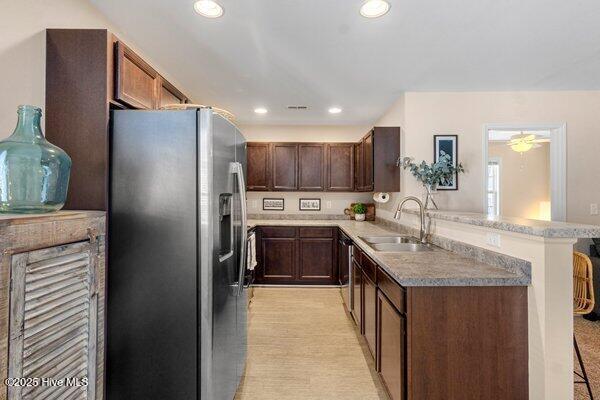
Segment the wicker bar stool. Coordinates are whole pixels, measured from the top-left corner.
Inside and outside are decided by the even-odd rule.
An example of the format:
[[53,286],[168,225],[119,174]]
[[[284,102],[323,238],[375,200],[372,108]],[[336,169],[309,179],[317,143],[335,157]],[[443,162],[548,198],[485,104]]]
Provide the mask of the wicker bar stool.
[[[593,310],[595,302],[594,295],[592,275],[592,264],[590,258],[585,254],[578,252],[574,252],[573,257],[573,289],[574,313],[578,315],[584,315],[589,313]],[[586,384],[588,391],[591,400],[593,400],[593,396],[589,380],[584,365],[575,335],[574,336],[574,346],[578,361],[581,369],[581,373],[574,371],[577,376],[583,380],[574,382]]]

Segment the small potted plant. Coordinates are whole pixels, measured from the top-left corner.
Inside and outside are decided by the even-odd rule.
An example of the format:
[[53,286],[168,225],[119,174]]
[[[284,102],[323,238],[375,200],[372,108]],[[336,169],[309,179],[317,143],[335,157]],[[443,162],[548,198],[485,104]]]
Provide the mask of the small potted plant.
[[352,210],[354,213],[354,217],[356,221],[364,221],[367,208],[364,203],[357,203],[352,206]]

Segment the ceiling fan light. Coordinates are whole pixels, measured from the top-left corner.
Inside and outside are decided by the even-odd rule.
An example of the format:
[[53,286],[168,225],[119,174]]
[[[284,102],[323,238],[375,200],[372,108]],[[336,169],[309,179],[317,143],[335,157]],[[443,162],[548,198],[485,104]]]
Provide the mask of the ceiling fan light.
[[510,145],[512,150],[516,152],[523,153],[528,151],[532,149],[533,147],[533,143],[522,141],[521,141]]
[[388,12],[390,8],[390,4],[384,0],[368,0],[363,3],[360,9],[360,14],[367,18],[376,18],[382,16]]

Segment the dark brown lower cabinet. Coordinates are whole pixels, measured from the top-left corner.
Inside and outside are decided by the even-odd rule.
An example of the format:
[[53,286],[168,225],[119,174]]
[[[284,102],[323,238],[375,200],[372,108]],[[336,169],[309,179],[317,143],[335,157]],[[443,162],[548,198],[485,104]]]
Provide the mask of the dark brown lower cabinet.
[[352,283],[352,300],[353,304],[352,311],[352,315],[356,324],[359,328],[360,332],[363,333],[362,316],[363,292],[362,288],[363,288],[362,282],[363,278],[362,275],[362,271],[359,265],[353,260]]
[[261,280],[273,282],[285,282],[292,281],[295,276],[296,244],[296,240],[292,238],[262,238],[262,269]]
[[299,266],[298,277],[301,281],[313,283],[321,283],[328,284],[335,283],[335,270],[337,266],[334,262],[335,243],[333,237],[329,238],[299,238]]
[[353,257],[354,318],[375,358],[377,370],[392,400],[526,400],[528,396],[528,345],[527,286],[473,287],[404,287],[399,284],[359,248],[355,246]]
[[378,342],[376,366],[392,400],[400,400],[406,398],[406,319],[385,296],[380,290],[377,294],[377,332]]
[[338,284],[338,265],[337,228],[329,227],[314,227],[266,226],[256,228],[257,235],[258,265],[256,269],[256,284]]
[[364,305],[363,309],[364,329],[364,335],[370,351],[375,358],[376,353],[376,304],[377,288],[375,283],[365,274],[363,274],[363,301]]

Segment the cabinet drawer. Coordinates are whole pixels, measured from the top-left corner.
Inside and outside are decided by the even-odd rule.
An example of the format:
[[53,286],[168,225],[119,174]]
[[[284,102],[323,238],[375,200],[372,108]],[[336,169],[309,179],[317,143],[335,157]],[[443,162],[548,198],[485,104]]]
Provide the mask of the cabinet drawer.
[[373,261],[365,254],[363,252],[362,257],[362,264],[361,264],[363,271],[368,278],[373,282],[375,283],[377,282],[376,278],[377,264]]
[[261,227],[262,238],[296,238],[296,227]]
[[299,236],[302,238],[332,238],[334,235],[334,228],[324,227],[300,227],[299,230]]
[[380,268],[378,268],[377,276],[378,278],[378,284],[379,288],[399,311],[406,314],[406,290],[397,283],[384,271]]

